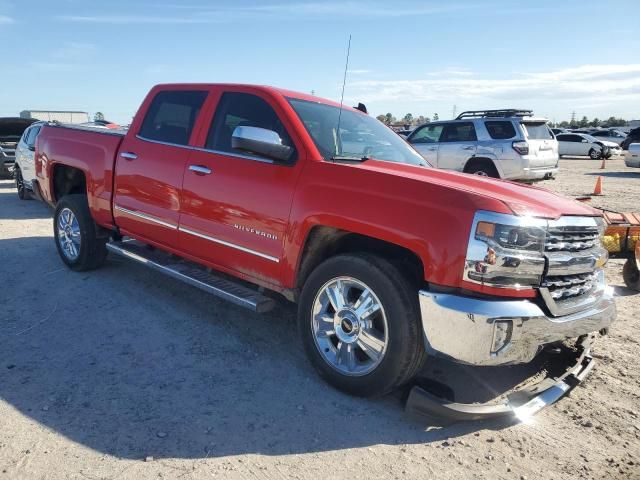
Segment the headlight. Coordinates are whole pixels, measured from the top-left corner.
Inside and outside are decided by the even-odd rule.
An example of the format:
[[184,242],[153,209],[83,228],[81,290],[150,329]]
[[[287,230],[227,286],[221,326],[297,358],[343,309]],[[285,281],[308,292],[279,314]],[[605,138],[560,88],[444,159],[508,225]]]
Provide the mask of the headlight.
[[470,236],[465,265],[464,280],[496,287],[519,289],[529,289],[539,285],[545,266],[545,259],[543,255],[547,224],[546,220],[480,211],[475,215]]

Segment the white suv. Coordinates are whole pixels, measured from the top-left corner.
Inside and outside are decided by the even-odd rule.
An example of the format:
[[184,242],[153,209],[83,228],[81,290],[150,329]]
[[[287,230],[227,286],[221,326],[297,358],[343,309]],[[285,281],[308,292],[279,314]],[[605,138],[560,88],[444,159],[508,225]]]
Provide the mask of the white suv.
[[439,168],[453,170],[504,179],[532,182],[547,179],[554,178],[558,171],[558,144],[545,119],[533,117],[531,110],[486,110],[463,112],[454,120],[429,123],[416,128],[407,139],[426,159]]

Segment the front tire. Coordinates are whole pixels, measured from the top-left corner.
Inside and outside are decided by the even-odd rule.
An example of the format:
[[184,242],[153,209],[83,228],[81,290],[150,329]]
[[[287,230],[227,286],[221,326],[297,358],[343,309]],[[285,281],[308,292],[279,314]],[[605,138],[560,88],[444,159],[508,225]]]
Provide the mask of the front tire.
[[100,267],[104,262],[107,256],[106,243],[107,239],[106,235],[98,235],[100,228],[95,223],[90,212],[86,195],[72,194],[63,197],[56,206],[54,217],[54,236],[57,249],[62,261],[73,271],[85,271]]
[[383,395],[397,389],[411,380],[423,365],[425,356],[418,301],[418,288],[399,269],[383,258],[369,254],[345,254],[333,257],[320,264],[310,275],[304,285],[299,302],[298,319],[299,330],[305,350],[311,362],[319,373],[329,384],[347,393],[366,397]]
[[592,148],[589,152],[589,157],[594,160],[600,159],[602,154],[603,153],[599,152]]

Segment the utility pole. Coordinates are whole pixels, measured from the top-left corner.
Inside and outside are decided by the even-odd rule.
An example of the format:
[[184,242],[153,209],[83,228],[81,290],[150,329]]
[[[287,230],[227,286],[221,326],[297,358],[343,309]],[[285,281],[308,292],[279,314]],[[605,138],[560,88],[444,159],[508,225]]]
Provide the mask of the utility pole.
[[311,93],[312,96],[315,96],[315,90],[312,89],[310,93]]
[[574,109],[571,114],[571,118],[570,125],[575,125],[576,113]]
[[452,119],[455,119],[456,117],[457,107],[454,103],[452,111]]

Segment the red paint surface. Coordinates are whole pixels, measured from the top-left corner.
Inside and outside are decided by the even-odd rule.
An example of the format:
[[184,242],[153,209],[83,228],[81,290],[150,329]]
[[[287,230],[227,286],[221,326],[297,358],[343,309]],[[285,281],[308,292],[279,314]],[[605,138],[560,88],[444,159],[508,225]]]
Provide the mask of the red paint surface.
[[[564,215],[600,215],[590,207],[540,188],[480,177],[409,165],[374,160],[353,164],[325,162],[285,97],[290,97],[338,105],[312,96],[263,86],[189,84],[155,86],[141,106],[125,138],[100,133],[44,126],[37,140],[37,175],[45,198],[53,204],[52,173],[58,163],[85,171],[90,208],[97,223],[108,228],[118,226],[122,232],[227,273],[277,289],[294,287],[303,246],[311,230],[317,226],[328,226],[380,239],[409,249],[422,260],[425,281],[440,285],[479,291],[486,294],[519,297],[536,293],[483,287],[462,280],[462,272],[472,218],[477,210],[552,218]],[[260,96],[272,106],[285,125],[298,151],[297,162],[292,165],[269,164],[206,151],[202,148],[220,95],[226,91],[242,91]],[[198,118],[188,148],[154,143],[136,137],[147,109],[156,92],[168,89],[196,89],[210,92]],[[113,202],[120,206],[279,259],[274,261],[112,210]],[[206,166],[212,170],[212,175],[199,175],[187,169],[192,164]],[[136,153],[139,157],[132,162],[118,156],[123,151]],[[264,232],[266,236],[240,229],[236,225]]]

